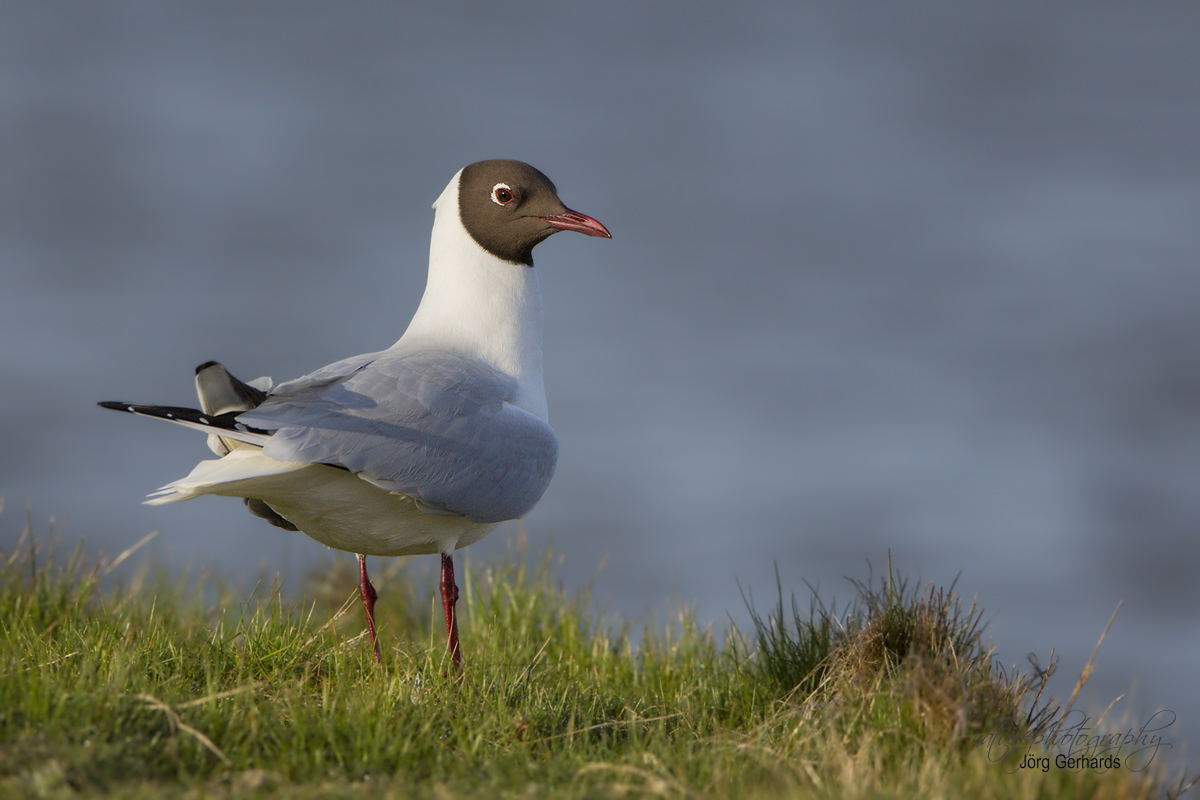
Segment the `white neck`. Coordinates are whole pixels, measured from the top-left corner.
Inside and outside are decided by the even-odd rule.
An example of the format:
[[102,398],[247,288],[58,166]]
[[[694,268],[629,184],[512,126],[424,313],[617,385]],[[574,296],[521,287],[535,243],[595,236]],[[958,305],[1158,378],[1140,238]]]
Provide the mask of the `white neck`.
[[433,205],[436,210],[431,238],[429,271],[425,292],[410,325],[395,346],[448,348],[482,360],[517,379],[520,388],[512,403],[546,420],[547,414],[542,367],[542,306],[537,276],[532,268],[504,261],[481,248],[463,227],[458,205],[460,170]]

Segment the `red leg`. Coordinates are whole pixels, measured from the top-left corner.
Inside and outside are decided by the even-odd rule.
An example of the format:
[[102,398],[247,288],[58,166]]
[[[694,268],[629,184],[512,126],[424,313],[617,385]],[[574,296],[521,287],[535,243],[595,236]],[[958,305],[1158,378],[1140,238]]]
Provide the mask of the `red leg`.
[[442,565],[440,586],[445,617],[449,649],[456,669],[461,669],[461,659],[455,605],[459,596],[458,588],[455,583],[453,563],[450,555],[442,554]]
[[369,633],[374,647],[376,660],[382,664],[381,651],[377,640],[374,622],[374,609],[377,598],[377,594],[368,577],[365,561],[365,555],[357,554],[360,566],[360,590],[362,601],[364,605]]

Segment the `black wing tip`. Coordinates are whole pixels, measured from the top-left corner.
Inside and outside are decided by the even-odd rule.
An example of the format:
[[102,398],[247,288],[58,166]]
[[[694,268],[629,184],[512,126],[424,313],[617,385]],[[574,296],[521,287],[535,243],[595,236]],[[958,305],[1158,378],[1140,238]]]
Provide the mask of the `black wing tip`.
[[195,372],[197,375],[203,371],[210,368],[215,366],[220,367],[220,363],[214,360],[210,360],[196,367]]
[[96,404],[103,408],[140,415],[175,420],[197,422],[207,425],[220,418],[209,417],[199,411],[185,407],[149,405],[124,402],[105,401]]
[[211,425],[211,421],[222,419],[232,415],[224,415],[220,417],[211,417],[198,410],[185,407],[151,405],[121,402],[104,401],[97,404],[103,408],[143,415],[175,420],[199,422]]
[[241,410],[232,411],[217,415],[209,415],[198,410],[186,407],[147,405],[116,402],[102,402],[97,405],[106,408],[181,423],[191,423],[210,427],[216,431],[226,430],[255,434],[271,435],[272,431],[254,427],[237,422],[237,416],[245,412]]

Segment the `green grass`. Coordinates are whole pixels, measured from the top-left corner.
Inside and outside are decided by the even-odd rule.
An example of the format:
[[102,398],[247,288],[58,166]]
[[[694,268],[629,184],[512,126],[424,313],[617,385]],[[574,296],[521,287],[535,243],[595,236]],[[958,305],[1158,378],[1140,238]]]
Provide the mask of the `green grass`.
[[807,614],[785,608],[782,587],[770,612],[753,611],[754,633],[703,628],[690,613],[650,626],[596,615],[587,593],[569,594],[554,582],[549,556],[531,572],[520,558],[461,570],[460,619],[466,669],[461,681],[449,670],[433,586],[414,582],[400,565],[378,575],[378,616],[385,663],[377,666],[365,639],[352,559],[341,559],[305,581],[302,600],[291,601],[274,586],[241,598],[211,581],[171,581],[142,571],[124,585],[110,585],[111,561],[51,557],[50,546],[33,547],[28,530],[0,562],[0,797],[496,797],[960,797],[1135,798],[1179,792],[1166,783],[1163,758],[1142,771],[1075,772],[1015,770],[1015,757],[994,761],[974,740],[1012,721],[1023,731],[1044,732],[1053,725],[1059,707],[1038,696],[1044,680],[998,669],[981,637],[980,614],[941,589],[909,590],[895,575],[858,585],[858,600],[839,612],[814,599]]

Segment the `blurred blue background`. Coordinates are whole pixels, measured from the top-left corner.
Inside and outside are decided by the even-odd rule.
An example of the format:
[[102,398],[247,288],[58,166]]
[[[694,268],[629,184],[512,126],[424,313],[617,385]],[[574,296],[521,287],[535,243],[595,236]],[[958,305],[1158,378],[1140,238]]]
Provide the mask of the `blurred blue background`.
[[[205,567],[248,582],[263,569],[294,579],[330,554],[313,540],[275,530],[224,498],[149,509],[138,502],[209,454],[200,435],[96,409],[99,399],[193,404],[193,366],[216,358],[241,377],[292,378],[338,358],[388,346],[402,333],[424,287],[432,202],[458,167],[482,158],[522,158],[550,175],[567,204],[606,223],[613,242],[558,235],[536,251],[546,310],[546,389],[562,452],[554,485],[525,523],[534,554],[554,544],[568,588],[593,580],[603,608],[639,617],[694,604],[704,622],[747,621],[737,582],[769,601],[777,562],[785,588],[849,600],[847,577],[885,569],[889,550],[900,573],[977,594],[1002,661],[1024,667],[1027,652],[1063,656],[1055,691],[1065,697],[1119,599],[1125,602],[1084,696],[1100,707],[1134,688],[1126,708],[1135,722],[1161,706],[1181,716],[1168,741],[1200,733],[1200,580],[1200,5],[1054,6],[1028,1],[990,4],[742,4],[732,13],[681,3],[446,3],[417,8],[315,4],[4,4],[0,39],[0,491],[7,499],[0,540],[11,546],[30,506],[40,530],[51,513],[92,551],[119,552],[154,528],[162,532],[147,551],[173,567]],[[504,551],[501,531],[469,551],[477,562]]]

